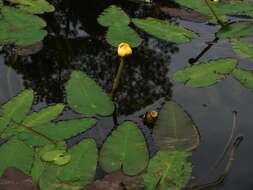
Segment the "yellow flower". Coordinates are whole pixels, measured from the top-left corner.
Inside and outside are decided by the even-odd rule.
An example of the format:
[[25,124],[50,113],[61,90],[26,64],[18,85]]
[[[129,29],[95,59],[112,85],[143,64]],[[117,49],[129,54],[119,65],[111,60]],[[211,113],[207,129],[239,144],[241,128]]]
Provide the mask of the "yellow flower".
[[132,50],[129,44],[127,43],[120,43],[118,46],[118,54],[120,57],[124,57],[128,56],[132,54]]

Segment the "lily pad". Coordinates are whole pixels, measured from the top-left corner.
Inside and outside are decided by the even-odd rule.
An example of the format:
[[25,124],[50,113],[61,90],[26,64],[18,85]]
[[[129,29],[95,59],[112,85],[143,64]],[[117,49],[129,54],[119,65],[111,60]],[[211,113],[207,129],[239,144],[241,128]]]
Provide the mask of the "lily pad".
[[130,18],[129,17],[121,8],[114,5],[112,5],[104,10],[98,18],[98,23],[102,25],[103,26],[108,27],[108,30],[106,34],[106,39],[109,44],[115,47],[117,47],[120,43],[124,42],[128,43],[132,47],[136,47],[141,44],[141,39],[137,33],[131,28],[128,26],[130,22]]
[[1,10],[2,15],[3,15],[0,21],[1,28],[0,29],[0,44],[5,45],[3,44],[8,44],[13,43],[17,45],[30,45],[40,41],[47,35],[47,32],[43,29],[46,25],[46,23],[39,17],[35,15],[33,15],[25,11],[15,8],[4,6]]
[[97,162],[97,150],[95,141],[92,139],[86,139],[81,142],[77,145],[70,149],[69,152],[72,158],[70,163],[62,166],[55,166],[51,165],[46,168],[40,177],[39,185],[41,190],[54,190],[56,189],[67,190],[71,189],[76,190],[82,189],[82,187],[90,183],[93,179],[95,175]]
[[234,39],[244,37],[248,37],[253,36],[253,22],[237,22],[233,23],[221,28],[221,29],[216,35],[218,38],[223,39]]
[[233,76],[245,87],[253,91],[253,73],[250,71],[249,71],[242,69],[237,69],[239,68],[235,69],[232,73]]
[[10,167],[15,167],[19,169],[25,173],[28,174],[32,166],[33,161],[34,151],[32,147],[27,146],[24,142],[13,139],[4,144],[5,145],[0,146],[0,177],[6,169]]
[[112,114],[114,110],[114,105],[110,97],[97,85],[95,81],[88,77],[86,74],[79,71],[76,71],[72,72],[71,77],[66,87],[67,95],[67,100],[71,108],[75,111],[84,115],[89,116],[101,115],[102,116],[107,116]]
[[41,14],[45,13],[52,12],[55,10],[54,6],[45,0],[6,0],[17,5],[17,7],[30,13],[35,14]]
[[[223,15],[250,15],[253,10],[253,3],[248,1],[222,1],[222,0],[217,2],[210,0],[208,0],[210,5],[212,6],[215,11],[219,16],[220,17]],[[178,3],[183,6],[190,8],[208,16],[213,17],[213,15],[211,11],[208,7],[204,0],[174,0]]]
[[[56,141],[62,141],[68,139],[77,135],[82,132],[84,132],[96,124],[96,120],[92,118],[86,118],[84,119],[76,119],[61,121],[54,123],[48,123],[38,126],[36,126],[36,130],[46,135],[52,139]],[[40,146],[45,145],[49,142],[47,140],[40,136],[39,136],[27,131],[24,131],[18,135],[19,139],[21,139],[27,143],[34,146]]]
[[109,44],[115,47],[117,47],[120,43],[124,42],[128,43],[131,47],[136,47],[140,45],[142,40],[139,36],[133,29],[126,25],[114,25],[110,27],[109,27],[107,32],[106,35],[106,39]]
[[98,18],[98,23],[103,26],[108,27],[116,25],[125,25],[125,26],[129,24],[130,23],[130,19],[129,17],[121,8],[114,5],[111,5],[102,12]]
[[230,41],[230,42],[235,52],[239,55],[244,58],[249,59],[253,61],[253,44],[239,40],[235,39],[233,40]]
[[191,177],[192,168],[190,163],[187,160],[188,154],[184,152],[174,151],[160,151],[154,156],[156,157],[152,158],[149,164],[147,173],[144,177],[144,182],[146,189],[147,190],[157,190],[155,189],[164,190],[180,190],[184,188],[187,184]]
[[5,130],[11,120],[13,120],[17,122],[21,122],[26,116],[26,114],[30,111],[33,101],[33,99],[34,95],[32,90],[25,90],[19,94],[11,100],[9,101],[0,108],[0,134],[1,132],[1,131]]
[[176,82],[182,82],[186,83],[187,86],[200,88],[205,87],[207,87],[213,85],[219,81],[220,80],[224,79],[226,75],[230,74],[233,71],[237,64],[237,60],[229,58],[225,58],[227,59],[222,59],[211,61],[205,64],[198,64],[191,67],[188,67],[184,69],[180,70],[175,73],[173,77]]
[[100,166],[108,173],[116,171],[122,169],[125,174],[130,175],[135,175],[143,171],[147,167],[149,157],[145,139],[142,133],[135,123],[131,122],[124,122],[114,131],[112,133],[105,142],[102,147],[100,154]]
[[163,150],[179,150],[190,151],[194,149],[199,145],[200,141],[200,137],[197,129],[194,123],[190,117],[179,105],[172,101],[170,101],[165,103],[159,114],[157,121],[153,130],[153,137],[158,147]]
[[196,38],[197,36],[197,34],[187,29],[180,26],[178,26],[173,23],[169,23],[169,22],[153,18],[140,19],[134,18],[136,19],[132,19],[132,22],[138,27],[148,33],[156,37],[167,41],[176,43],[178,44],[188,42],[192,39]]

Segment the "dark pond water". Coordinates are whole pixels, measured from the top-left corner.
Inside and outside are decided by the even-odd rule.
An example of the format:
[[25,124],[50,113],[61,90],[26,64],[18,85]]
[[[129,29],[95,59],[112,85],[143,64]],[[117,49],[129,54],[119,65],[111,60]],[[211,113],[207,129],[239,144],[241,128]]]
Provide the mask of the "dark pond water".
[[[94,0],[90,1],[74,0],[55,2],[57,10],[54,14],[44,16],[48,23],[49,36],[44,40],[44,48],[37,54],[30,56],[16,58],[5,51],[0,54],[0,104],[5,102],[24,88],[33,88],[37,94],[34,109],[57,102],[65,102],[64,86],[72,70],[78,69],[87,73],[99,83],[106,91],[110,90],[115,71],[119,61],[114,50],[104,40],[105,29],[97,24],[96,19],[100,12],[110,4],[118,4],[132,16],[139,17],[150,16],[171,19],[180,24],[191,29],[199,34],[199,38],[187,44],[181,45],[170,44],[141,33],[144,40],[141,46],[134,50],[134,55],[129,59],[119,91],[118,102],[120,106],[119,114],[127,116],[155,102],[163,97],[174,100],[181,105],[191,116],[198,127],[201,134],[201,144],[197,150],[193,152],[192,160],[194,165],[194,176],[212,178],[207,172],[222,152],[229,137],[233,119],[232,111],[237,110],[238,116],[239,134],[244,134],[244,140],[239,149],[229,175],[223,184],[212,189],[219,190],[253,190],[253,167],[252,163],[253,155],[251,151],[253,147],[253,106],[253,93],[241,86],[237,81],[230,77],[209,88],[201,89],[195,89],[173,83],[171,79],[172,73],[181,68],[187,66],[189,59],[198,55],[207,45],[206,43],[213,40],[218,27],[210,26],[206,24],[189,22],[167,17],[166,15],[160,14],[150,7],[139,4],[124,1]],[[230,57],[235,57],[240,60],[240,66],[250,68],[252,63],[243,60],[236,56],[226,40],[215,44],[200,60],[205,61],[211,59]],[[100,145],[112,127],[112,118],[105,118],[93,129],[81,137],[91,136],[96,138]],[[147,127],[140,125],[145,132],[152,151],[155,151]],[[73,113],[67,112],[61,117],[66,118],[73,117]]]

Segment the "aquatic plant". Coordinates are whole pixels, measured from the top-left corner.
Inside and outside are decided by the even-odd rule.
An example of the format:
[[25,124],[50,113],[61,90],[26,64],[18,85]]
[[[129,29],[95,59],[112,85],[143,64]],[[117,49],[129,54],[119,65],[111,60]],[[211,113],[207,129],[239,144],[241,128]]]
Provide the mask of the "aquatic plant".
[[[0,19],[0,23],[1,27],[0,32],[0,45],[12,44],[17,45],[30,45],[40,41],[47,35],[47,31],[44,30],[46,24],[44,20],[35,14],[42,14],[48,12],[53,12],[55,7],[44,0],[4,0],[0,5],[0,10],[2,15]],[[9,4],[4,3],[8,2]]]

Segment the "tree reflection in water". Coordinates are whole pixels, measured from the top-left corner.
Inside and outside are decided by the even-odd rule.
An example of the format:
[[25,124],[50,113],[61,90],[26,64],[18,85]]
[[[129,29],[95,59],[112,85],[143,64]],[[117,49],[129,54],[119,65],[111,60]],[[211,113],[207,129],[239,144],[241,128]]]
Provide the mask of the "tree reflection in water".
[[[48,23],[49,36],[44,40],[44,48],[37,54],[25,57],[19,57],[14,63],[12,56],[6,56],[6,64],[15,69],[18,73],[22,75],[24,87],[35,89],[37,96],[37,102],[45,101],[48,103],[65,101],[64,85],[69,78],[70,74],[73,69],[81,70],[85,72],[94,79],[108,92],[110,91],[114,75],[118,66],[119,60],[116,54],[116,49],[109,46],[104,40],[105,28],[101,27],[96,21],[98,16],[101,11],[113,2],[108,1],[78,1],[64,1],[56,4],[57,10],[53,15],[45,16]],[[117,101],[120,105],[120,114],[130,114],[152,103],[162,97],[170,98],[172,85],[168,76],[170,56],[178,50],[177,46],[160,40],[156,40],[139,32],[144,40],[141,46],[135,49],[133,55],[127,59],[127,63],[118,92],[118,96]],[[155,11],[148,7],[141,5],[131,4],[125,2],[120,5],[132,16],[142,17],[155,15]]]

